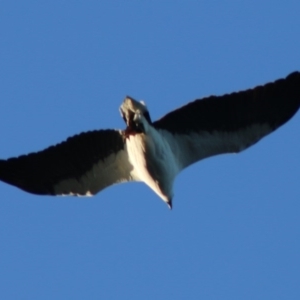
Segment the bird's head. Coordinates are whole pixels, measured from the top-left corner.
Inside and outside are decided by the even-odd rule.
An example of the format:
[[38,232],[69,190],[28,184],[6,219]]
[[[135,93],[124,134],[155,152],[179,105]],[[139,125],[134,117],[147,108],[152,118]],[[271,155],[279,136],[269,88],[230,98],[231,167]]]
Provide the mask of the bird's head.
[[149,112],[146,105],[143,101],[137,101],[132,98],[128,96],[127,96],[120,107],[120,112],[127,126],[127,132],[130,134],[143,133],[147,132],[147,130],[148,126],[152,124],[150,117]]

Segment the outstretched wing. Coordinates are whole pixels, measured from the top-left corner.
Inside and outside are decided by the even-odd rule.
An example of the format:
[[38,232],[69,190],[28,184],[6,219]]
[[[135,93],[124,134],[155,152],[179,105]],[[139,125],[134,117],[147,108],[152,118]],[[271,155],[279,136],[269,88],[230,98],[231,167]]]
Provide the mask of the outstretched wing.
[[5,160],[0,160],[0,180],[12,185],[16,186],[30,193],[45,195],[91,195],[95,194],[106,187],[115,183],[132,180],[131,176],[132,166],[129,162],[124,138],[122,132],[114,130],[100,130],[83,133],[69,138],[63,142],[39,152]]
[[248,90],[217,97],[213,96],[192,102],[168,114],[161,119],[153,123],[154,126],[168,141],[181,169],[201,159],[218,154],[237,152],[241,151],[254,144],[289,120],[297,111],[300,105],[300,72],[294,72],[285,78],[265,85],[256,87]]

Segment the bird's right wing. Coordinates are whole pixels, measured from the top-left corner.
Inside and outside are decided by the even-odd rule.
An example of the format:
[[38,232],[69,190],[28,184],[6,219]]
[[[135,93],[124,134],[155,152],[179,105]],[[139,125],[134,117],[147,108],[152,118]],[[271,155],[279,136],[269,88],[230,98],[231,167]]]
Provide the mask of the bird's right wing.
[[213,96],[192,102],[178,109],[171,112],[159,120],[152,124],[162,135],[168,142],[180,169],[182,169],[197,161],[217,154],[239,152],[258,142],[263,137],[275,130],[289,120],[297,111],[300,105],[300,72],[295,72],[284,78],[268,84],[243,91],[222,96]]
[[95,194],[106,187],[116,183],[133,180],[131,174],[133,168],[128,159],[127,150],[124,136],[121,131],[113,130],[100,130],[87,132],[71,137],[59,144],[48,148],[42,151],[4,160],[0,160],[0,180],[31,193],[43,195],[85,195],[89,196]]

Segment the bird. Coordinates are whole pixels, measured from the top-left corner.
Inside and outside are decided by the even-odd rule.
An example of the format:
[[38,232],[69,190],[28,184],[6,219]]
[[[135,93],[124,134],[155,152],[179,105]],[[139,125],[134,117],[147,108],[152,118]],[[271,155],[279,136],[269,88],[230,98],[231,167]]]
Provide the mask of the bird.
[[250,147],[291,119],[298,110],[300,105],[300,72],[296,71],[284,78],[245,90],[219,96],[210,96],[196,100],[170,112],[161,118],[152,122],[146,103],[127,96],[119,108],[126,125],[124,130],[106,129],[84,132],[68,138],[62,142],[38,152],[7,159],[0,159],[0,180],[30,193],[41,195],[54,195],[93,196],[105,188],[118,183],[133,181],[141,181],[150,187],[171,209],[172,205],[174,180],[178,173],[187,167],[203,159],[216,155],[228,153],[238,153]]

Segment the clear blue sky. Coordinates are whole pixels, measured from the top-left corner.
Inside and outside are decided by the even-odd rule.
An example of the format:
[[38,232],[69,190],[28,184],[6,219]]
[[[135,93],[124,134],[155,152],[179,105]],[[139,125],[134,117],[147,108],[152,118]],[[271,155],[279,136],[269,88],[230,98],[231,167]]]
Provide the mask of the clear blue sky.
[[[281,299],[300,299],[300,112],[289,123],[248,150],[238,155],[225,155],[205,160],[183,171],[176,180],[173,212],[145,185],[135,183],[119,185],[105,190],[93,198],[41,197],[25,193],[8,185],[0,183],[0,299]],[[154,120],[167,112],[192,100],[212,94],[219,95],[248,88],[274,80],[300,68],[300,0],[288,1],[85,1],[14,1],[2,0],[0,6],[0,157],[5,158],[39,150],[82,131],[104,128],[125,128],[117,109],[126,95],[145,100]]]

